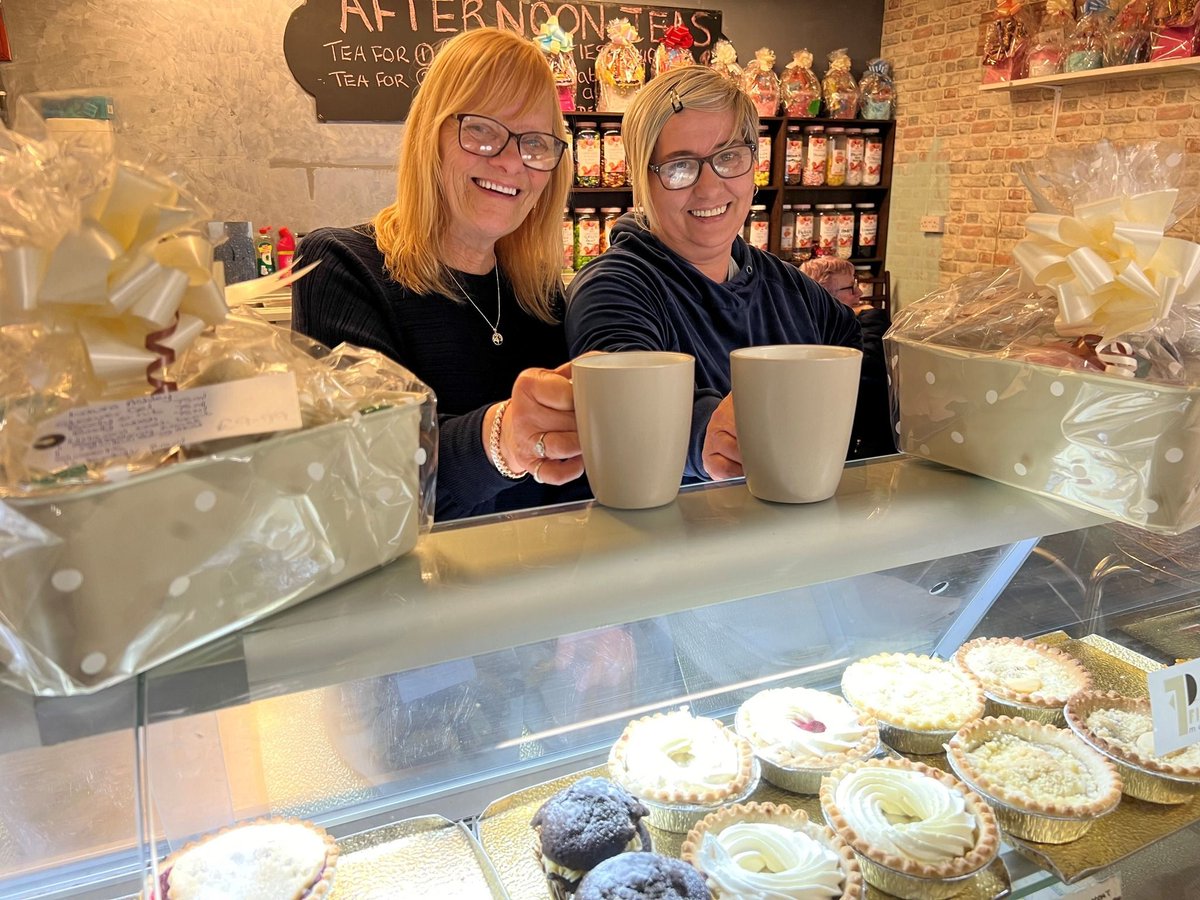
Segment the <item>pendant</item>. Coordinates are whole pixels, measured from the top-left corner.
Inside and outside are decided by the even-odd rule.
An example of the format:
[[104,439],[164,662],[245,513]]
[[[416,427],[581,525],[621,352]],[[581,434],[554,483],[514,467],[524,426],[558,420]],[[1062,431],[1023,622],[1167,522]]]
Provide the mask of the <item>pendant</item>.
[[493,344],[498,347],[502,345],[504,340],[502,335],[497,331],[493,331],[492,340]]

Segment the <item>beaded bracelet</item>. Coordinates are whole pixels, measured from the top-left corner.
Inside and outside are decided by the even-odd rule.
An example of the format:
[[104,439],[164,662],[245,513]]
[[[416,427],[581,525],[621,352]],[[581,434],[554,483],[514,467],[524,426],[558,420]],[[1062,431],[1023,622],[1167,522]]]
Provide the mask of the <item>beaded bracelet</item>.
[[523,478],[528,473],[524,471],[518,473],[513,471],[506,463],[501,453],[500,442],[502,420],[510,401],[505,399],[498,406],[490,429],[488,445],[490,457],[494,466],[500,474],[509,479],[516,480]]

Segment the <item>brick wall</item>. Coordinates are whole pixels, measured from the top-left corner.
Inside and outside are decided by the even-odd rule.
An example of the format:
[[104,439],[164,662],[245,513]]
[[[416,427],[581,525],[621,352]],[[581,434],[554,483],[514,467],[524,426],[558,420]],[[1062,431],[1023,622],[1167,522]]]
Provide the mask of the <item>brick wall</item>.
[[[1187,185],[1200,188],[1200,70],[1082,82],[1063,87],[1057,129],[1052,131],[1054,93],[1043,88],[981,93],[980,24],[994,5],[986,0],[885,0],[882,56],[892,61],[898,82],[897,128],[887,256],[897,303],[909,302],[965,273],[1010,263],[1012,246],[1025,234],[1022,223],[1033,207],[1013,168],[1014,163],[1043,156],[1048,148],[1087,144],[1104,137],[1116,142],[1155,138],[1175,140],[1188,149]],[[1177,236],[1200,240],[1200,212],[1194,211],[1171,232]],[[917,225],[923,215],[945,215],[944,235],[921,234]]]

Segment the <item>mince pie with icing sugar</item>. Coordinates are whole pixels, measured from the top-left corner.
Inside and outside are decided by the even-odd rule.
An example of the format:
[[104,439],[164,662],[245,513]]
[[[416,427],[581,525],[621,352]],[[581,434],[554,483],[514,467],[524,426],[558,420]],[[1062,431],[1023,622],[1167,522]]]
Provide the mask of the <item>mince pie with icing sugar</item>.
[[1005,804],[1037,814],[1062,818],[1096,817],[1109,811],[1119,803],[1122,784],[1114,766],[1075,737],[1070,731],[1039,723],[1004,716],[997,718],[985,718],[963,728],[946,746],[953,767],[975,787]]
[[1071,696],[1091,687],[1091,678],[1078,661],[1060,650],[1037,642],[1014,638],[979,638],[963,645],[954,655],[955,662],[982,682],[985,691],[1002,700],[1044,708],[1061,708]]
[[165,860],[161,867],[155,900],[213,900],[226,897],[252,897],[258,900],[316,900],[330,893],[339,850],[332,837],[313,824],[293,819],[276,818],[255,821],[234,826],[189,844]]
[[1092,691],[1076,695],[1067,703],[1066,714],[1071,727],[1099,749],[1118,759],[1137,766],[1152,773],[1186,780],[1200,780],[1200,744],[1193,744],[1162,756],[1154,753],[1153,730],[1149,699],[1123,696],[1113,691],[1105,692]]
[[914,654],[882,653],[858,661],[847,667],[842,678],[842,693],[851,704],[882,722],[912,731],[954,731],[982,715],[985,701],[981,685],[974,676],[943,660]]

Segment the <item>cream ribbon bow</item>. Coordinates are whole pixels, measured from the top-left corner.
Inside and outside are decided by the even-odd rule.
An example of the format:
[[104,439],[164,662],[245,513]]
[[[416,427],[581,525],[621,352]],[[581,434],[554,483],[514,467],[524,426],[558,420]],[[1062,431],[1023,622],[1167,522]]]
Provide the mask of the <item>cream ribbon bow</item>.
[[1175,303],[1190,305],[1200,302],[1200,244],[1163,235],[1179,191],[1166,189],[1129,196],[1120,196],[1076,206],[1073,216],[1035,213],[1026,220],[1028,236],[1017,244],[1012,254],[1026,277],[1036,285],[1050,290],[1058,297],[1059,313],[1054,326],[1060,334],[1072,336],[1090,333],[1110,338],[1150,329],[1166,317]]
[[87,348],[94,373],[102,383],[105,395],[170,390],[164,369],[206,327],[222,321],[228,312],[223,291],[212,275],[212,245],[202,234],[186,231],[206,216],[198,206],[188,203],[167,175],[119,162],[112,183],[100,196],[87,200],[82,224],[49,247],[23,245],[0,250],[4,282],[0,287],[0,325],[44,317],[61,326],[76,327]]

